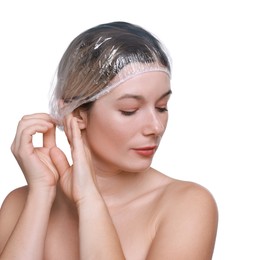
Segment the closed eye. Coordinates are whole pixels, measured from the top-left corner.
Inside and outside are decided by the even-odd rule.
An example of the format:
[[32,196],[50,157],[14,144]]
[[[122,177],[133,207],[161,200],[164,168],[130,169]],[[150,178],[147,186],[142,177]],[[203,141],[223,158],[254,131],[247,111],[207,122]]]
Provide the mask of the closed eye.
[[133,115],[136,111],[137,110],[132,111],[128,111],[120,110],[121,114],[125,116],[129,116]]
[[165,107],[157,107],[156,109],[161,113],[166,112],[169,110]]

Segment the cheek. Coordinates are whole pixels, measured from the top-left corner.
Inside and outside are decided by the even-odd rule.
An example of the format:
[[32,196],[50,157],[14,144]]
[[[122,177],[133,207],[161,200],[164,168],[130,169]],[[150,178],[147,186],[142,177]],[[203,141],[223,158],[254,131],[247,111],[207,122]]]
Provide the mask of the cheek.
[[87,128],[87,134],[88,142],[95,150],[101,147],[107,151],[113,149],[114,146],[118,149],[128,142],[131,137],[137,131],[134,128],[133,124],[128,124],[122,121],[121,117],[112,113],[100,118],[96,116],[93,121],[90,122]]

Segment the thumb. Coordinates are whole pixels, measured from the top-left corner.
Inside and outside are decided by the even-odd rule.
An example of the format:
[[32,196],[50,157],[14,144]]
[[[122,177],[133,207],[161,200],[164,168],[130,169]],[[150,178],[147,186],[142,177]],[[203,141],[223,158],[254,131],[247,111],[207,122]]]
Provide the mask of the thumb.
[[70,165],[68,161],[66,156],[62,150],[55,146],[50,149],[50,157],[58,172],[60,177],[62,177],[67,171],[70,167]]

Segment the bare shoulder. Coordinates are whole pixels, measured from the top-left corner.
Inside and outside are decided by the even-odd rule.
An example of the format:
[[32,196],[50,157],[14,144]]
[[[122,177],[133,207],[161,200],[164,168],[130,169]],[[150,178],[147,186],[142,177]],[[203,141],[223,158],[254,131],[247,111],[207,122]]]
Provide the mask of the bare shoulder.
[[26,186],[23,186],[12,191],[7,195],[3,203],[2,204],[0,211],[0,231],[1,229],[0,236],[0,253],[3,246],[3,245],[8,238],[14,227],[24,207],[27,196],[28,191]]
[[28,191],[28,190],[27,186],[23,186],[16,189],[15,189],[8,194],[2,204],[0,214],[4,214],[4,211],[7,210],[12,210],[16,211],[17,210],[19,211],[20,208],[23,208],[23,206],[27,197]]
[[193,208],[201,208],[201,210],[211,210],[217,213],[217,207],[216,202],[213,196],[209,190],[202,186],[196,183],[192,182],[178,180],[174,180],[168,184],[165,188],[162,197],[162,203],[166,206],[168,210],[172,210],[174,204],[174,208],[183,209],[185,212],[185,209],[189,211]]
[[212,256],[216,238],[218,219],[218,212],[217,205],[213,196],[209,190],[202,186],[196,183],[178,180],[172,180],[165,186],[161,196],[159,205],[157,210],[158,216],[158,220],[156,234],[147,259],[157,259],[163,255],[163,259],[170,259],[174,258],[179,259],[209,260]]
[[154,169],[152,169],[149,175],[153,177],[153,183],[155,183],[155,187],[159,188],[160,192],[158,193],[160,202],[158,205],[158,210],[162,212],[168,213],[172,212],[173,213],[178,209],[179,212],[182,209],[185,213],[185,210],[189,211],[196,208],[200,208],[205,211],[209,210],[213,212],[213,214],[217,214],[217,205],[215,200],[211,192],[205,187],[199,184],[194,182],[175,179],[168,176]]
[[3,203],[0,210],[0,229],[2,224],[3,226],[3,222],[12,222],[19,217],[20,214],[23,209],[27,197],[28,191],[27,186],[23,186],[16,189],[12,191],[8,194],[3,202]]
[[169,218],[174,219],[175,223],[181,223],[187,219],[191,223],[193,222],[196,226],[196,220],[199,224],[202,221],[210,226],[215,230],[218,220],[218,210],[216,202],[211,192],[206,188],[196,183],[192,182],[178,180],[174,180],[165,187],[161,199],[161,219]]

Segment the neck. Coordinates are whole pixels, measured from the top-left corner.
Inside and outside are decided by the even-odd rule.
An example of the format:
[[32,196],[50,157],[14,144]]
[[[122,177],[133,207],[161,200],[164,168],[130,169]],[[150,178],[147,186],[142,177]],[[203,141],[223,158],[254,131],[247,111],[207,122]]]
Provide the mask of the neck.
[[96,177],[97,181],[99,190],[102,196],[108,205],[116,205],[120,204],[120,202],[124,201],[129,201],[137,195],[144,183],[145,177],[150,168],[142,172],[135,173],[129,172],[106,173],[102,172],[101,174],[98,170]]

